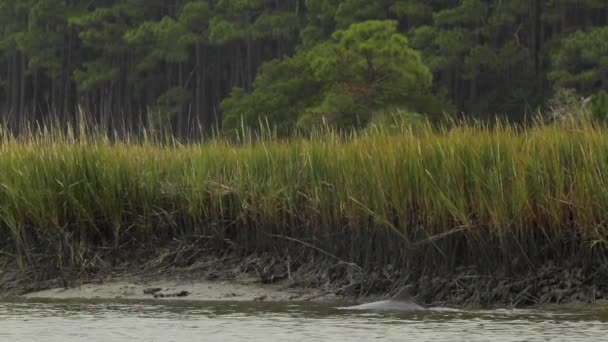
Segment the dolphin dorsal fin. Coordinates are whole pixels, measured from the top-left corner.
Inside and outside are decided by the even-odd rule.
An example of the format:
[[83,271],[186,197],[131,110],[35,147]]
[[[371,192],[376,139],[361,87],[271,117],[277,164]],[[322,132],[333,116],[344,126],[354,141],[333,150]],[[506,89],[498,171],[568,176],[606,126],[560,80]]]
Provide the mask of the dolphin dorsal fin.
[[397,292],[391,299],[391,300],[400,301],[408,301],[412,300],[413,295],[412,294],[412,288],[414,288],[410,285],[407,285]]

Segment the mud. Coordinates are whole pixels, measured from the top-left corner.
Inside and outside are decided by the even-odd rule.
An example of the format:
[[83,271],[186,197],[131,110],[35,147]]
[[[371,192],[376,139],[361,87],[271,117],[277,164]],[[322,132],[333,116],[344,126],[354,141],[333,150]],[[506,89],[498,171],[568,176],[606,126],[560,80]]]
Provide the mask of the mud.
[[586,267],[564,264],[550,264],[519,274],[496,271],[492,274],[483,274],[470,267],[444,276],[416,274],[393,265],[387,265],[381,269],[366,270],[356,265],[318,255],[296,256],[287,253],[280,255],[269,254],[242,256],[236,254],[213,257],[188,258],[188,262],[178,262],[173,258],[156,258],[143,262],[132,262],[106,268],[90,273],[65,272],[61,275],[41,280],[35,277],[35,272],[20,272],[8,261],[0,262],[0,297],[19,296],[42,298],[92,298],[222,300],[265,301],[327,301],[346,300],[358,303],[386,299],[407,284],[411,285],[419,303],[425,306],[461,306],[490,308],[573,303],[592,303],[608,299],[608,265],[598,265]]

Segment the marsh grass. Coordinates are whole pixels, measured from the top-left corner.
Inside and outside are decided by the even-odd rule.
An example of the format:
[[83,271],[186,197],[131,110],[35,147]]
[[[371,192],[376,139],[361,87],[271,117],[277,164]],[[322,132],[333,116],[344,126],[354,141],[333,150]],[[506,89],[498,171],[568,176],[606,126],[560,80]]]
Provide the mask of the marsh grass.
[[549,124],[536,123],[525,128],[499,122],[492,125],[462,122],[439,128],[429,125],[403,126],[389,130],[377,127],[358,133],[340,133],[325,129],[312,136],[279,140],[270,133],[256,139],[249,133],[241,134],[236,143],[221,139],[195,144],[183,144],[170,137],[143,133],[135,137],[116,137],[83,125],[61,129],[38,126],[17,137],[4,129],[0,133],[0,240],[4,255],[12,255],[22,269],[34,268],[42,262],[55,268],[88,267],[99,254],[119,256],[124,251],[157,249],[177,238],[205,237],[215,251],[237,245],[243,253],[272,252],[299,242],[367,269],[390,264],[402,266],[416,272],[437,273],[473,266],[483,271],[528,269],[550,261],[604,262],[608,237],[608,130],[588,122]]

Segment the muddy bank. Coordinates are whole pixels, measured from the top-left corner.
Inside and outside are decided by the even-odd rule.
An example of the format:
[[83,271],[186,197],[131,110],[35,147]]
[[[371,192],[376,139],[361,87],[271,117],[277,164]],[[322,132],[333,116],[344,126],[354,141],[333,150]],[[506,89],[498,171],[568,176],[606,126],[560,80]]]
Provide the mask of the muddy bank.
[[608,299],[608,265],[602,265],[591,267],[584,267],[569,265],[548,264],[519,275],[515,274],[508,275],[499,271],[494,274],[480,274],[472,270],[464,270],[457,274],[450,277],[435,277],[423,276],[417,282],[420,295],[426,302],[438,305],[449,304],[484,307],[523,307],[537,305],[583,303],[595,303]]
[[157,258],[147,262],[132,263],[104,268],[93,273],[79,272],[65,272],[61,275],[42,280],[36,279],[33,272],[17,272],[11,262],[6,260],[0,263],[0,297],[19,296],[30,298],[42,298],[63,299],[73,298],[187,300],[298,301],[325,301],[348,300],[363,302],[388,296],[406,284],[414,285],[420,303],[432,306],[509,307],[523,307],[533,305],[576,303],[594,303],[608,298],[608,266],[581,267],[574,265],[563,265],[549,264],[518,275],[498,271],[493,274],[479,274],[474,268],[462,269],[454,274],[442,276],[417,274],[389,264],[381,269],[367,270],[353,264],[314,254],[310,256],[294,258],[289,255],[266,255],[235,256],[197,258],[188,261],[187,265],[173,265]]
[[135,299],[213,301],[314,301],[335,300],[336,296],[333,292],[317,287],[304,287],[292,280],[276,275],[268,275],[277,279],[262,279],[257,272],[243,268],[249,261],[239,261],[235,258],[205,258],[185,267],[159,266],[151,269],[148,264],[131,264],[107,268],[94,274],[77,274],[70,272],[44,280],[34,280],[30,272],[18,272],[10,262],[4,262],[5,267],[0,267],[0,298],[17,297],[47,299]]
[[245,275],[238,279],[224,280],[193,279],[189,277],[178,277],[135,275],[116,275],[105,279],[68,288],[58,287],[27,293],[21,296],[28,298],[51,299],[137,299],[210,301],[294,301],[313,300],[317,301],[331,298],[331,294],[326,294],[314,289],[296,289],[280,284],[262,285],[253,278]]

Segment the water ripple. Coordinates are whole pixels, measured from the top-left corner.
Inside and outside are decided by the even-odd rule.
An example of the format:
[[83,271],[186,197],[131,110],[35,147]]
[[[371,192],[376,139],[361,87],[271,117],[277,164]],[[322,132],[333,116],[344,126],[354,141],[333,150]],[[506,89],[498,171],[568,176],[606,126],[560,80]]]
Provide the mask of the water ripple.
[[121,303],[101,302],[14,302],[0,304],[0,341],[46,341],[50,342],[77,341],[164,341],[327,341],[491,341],[495,342],[520,341],[605,341],[608,328],[608,318],[602,309],[593,310],[561,311],[522,310],[472,311],[445,309],[410,314],[396,313],[354,313],[336,310],[329,306],[261,303],[232,303],[228,302],[198,303],[179,302],[169,303],[125,302]]

